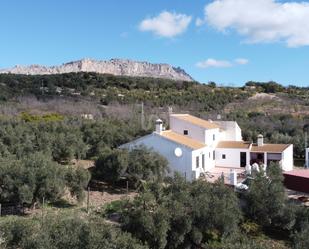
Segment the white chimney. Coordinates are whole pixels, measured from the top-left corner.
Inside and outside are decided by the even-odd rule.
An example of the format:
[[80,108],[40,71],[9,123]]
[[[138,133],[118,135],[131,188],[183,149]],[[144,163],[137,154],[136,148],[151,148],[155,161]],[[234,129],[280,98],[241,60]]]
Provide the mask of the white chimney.
[[161,133],[163,130],[163,121],[161,119],[157,119],[155,123],[156,128],[155,132],[159,134],[161,134]]
[[264,144],[263,135],[259,134],[257,138],[257,146],[263,146]]

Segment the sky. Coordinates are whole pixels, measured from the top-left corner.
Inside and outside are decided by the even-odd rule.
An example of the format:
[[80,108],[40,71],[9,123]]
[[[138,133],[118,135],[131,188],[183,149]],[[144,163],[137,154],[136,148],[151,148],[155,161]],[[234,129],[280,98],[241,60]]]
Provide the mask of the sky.
[[84,58],[103,60],[114,58],[122,58],[155,63],[166,63],[182,68],[196,80],[203,83],[213,81],[220,85],[241,86],[248,81],[275,81],[284,85],[309,86],[309,1],[251,0],[124,0],[0,0],[0,68],[8,68],[17,65],[39,64],[44,65],[57,65],[67,62]]

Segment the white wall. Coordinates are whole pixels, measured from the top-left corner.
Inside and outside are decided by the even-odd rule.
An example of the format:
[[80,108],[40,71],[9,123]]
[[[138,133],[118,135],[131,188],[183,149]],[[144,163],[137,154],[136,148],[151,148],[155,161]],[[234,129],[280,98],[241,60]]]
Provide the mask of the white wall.
[[242,132],[240,128],[237,123],[238,122],[232,121],[217,121],[214,123],[216,123],[225,131],[223,132],[222,133],[222,140],[225,141],[242,141]]
[[[205,144],[206,142],[207,146],[209,146],[213,148],[215,148],[218,143],[219,142],[221,138],[219,130],[219,128],[216,129],[211,129],[205,130]],[[215,140],[213,140],[213,135],[215,135]]]
[[[247,165],[249,164],[250,160],[250,154],[249,150],[243,149],[233,149],[217,148],[216,151],[216,166],[221,167],[241,168],[240,163],[240,152],[246,152],[247,156],[246,158],[247,160]],[[221,155],[225,155],[226,157],[224,160]]]
[[[169,167],[171,171],[170,173],[171,177],[177,170],[181,175],[186,176],[187,180],[192,180],[192,149],[189,148],[183,145],[178,144],[159,135],[155,133],[146,136],[121,146],[121,148],[133,149],[135,146],[143,145],[154,150],[167,159],[169,163]],[[182,152],[182,157],[176,157],[174,153],[176,148],[181,148]]]
[[285,171],[289,171],[293,170],[294,163],[293,158],[293,145],[290,145],[289,147],[282,152],[282,164],[281,162],[282,170]]
[[[194,171],[195,177],[197,179],[199,178],[200,174],[208,171],[212,169],[215,165],[213,160],[212,159],[212,151],[210,148],[206,147],[203,148],[198,150],[192,151],[192,171]],[[205,157],[205,167],[203,170],[202,163],[202,157],[203,153]],[[199,167],[197,168],[196,162],[196,158],[199,157]],[[210,155],[210,159],[209,156],[209,152],[211,152]]]
[[242,139],[242,131],[240,127],[239,127],[237,123],[236,122],[235,133],[235,140],[238,141],[242,141],[243,137]]
[[205,129],[201,127],[195,125],[191,123],[180,119],[175,116],[170,116],[170,129],[175,132],[179,134],[183,135],[184,130],[188,130],[188,137],[189,137],[196,140],[202,142],[200,143],[205,143]]
[[[215,152],[218,142],[221,141],[221,136],[222,136],[220,131],[217,127],[217,129],[213,129],[205,130],[205,140],[208,147],[208,154],[207,159],[208,157],[208,163],[210,167],[211,168],[215,167],[216,163],[216,152]],[[213,140],[213,135],[215,135],[215,140]]]

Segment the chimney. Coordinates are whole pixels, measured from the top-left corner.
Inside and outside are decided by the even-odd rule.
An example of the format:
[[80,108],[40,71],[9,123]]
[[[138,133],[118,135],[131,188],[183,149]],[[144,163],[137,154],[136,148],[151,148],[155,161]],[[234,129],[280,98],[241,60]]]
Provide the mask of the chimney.
[[163,129],[163,121],[161,119],[157,119],[155,123],[156,128],[155,131],[156,133],[161,134],[161,133]]
[[257,138],[257,146],[263,146],[264,145],[263,136],[264,135],[259,134]]

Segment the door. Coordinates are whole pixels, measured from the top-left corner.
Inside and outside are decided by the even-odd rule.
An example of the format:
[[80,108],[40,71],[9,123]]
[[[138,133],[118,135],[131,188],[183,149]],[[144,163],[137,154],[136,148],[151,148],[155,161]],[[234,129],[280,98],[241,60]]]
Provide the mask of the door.
[[240,165],[241,167],[245,167],[247,162],[247,153],[245,152],[240,152]]

